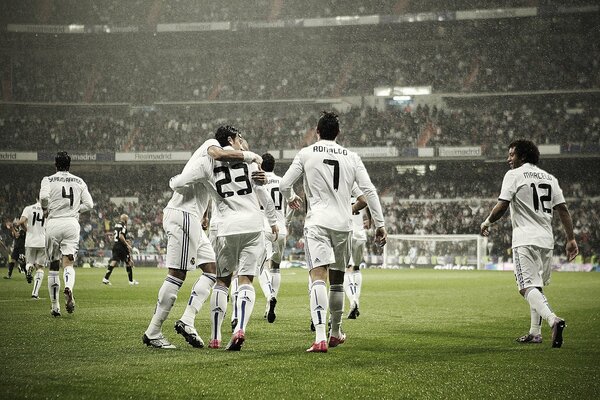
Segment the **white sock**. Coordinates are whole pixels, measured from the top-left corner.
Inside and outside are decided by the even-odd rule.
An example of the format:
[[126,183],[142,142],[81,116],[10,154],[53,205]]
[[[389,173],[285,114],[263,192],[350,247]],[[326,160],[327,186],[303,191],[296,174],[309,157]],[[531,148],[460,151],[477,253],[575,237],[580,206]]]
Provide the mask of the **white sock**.
[[231,284],[229,291],[231,295],[232,310],[231,321],[235,320],[233,319],[238,319],[237,305],[238,287],[239,287],[238,282],[238,278],[236,275],[236,277],[232,279]]
[[264,295],[267,300],[268,301],[271,297],[273,293],[273,292],[271,284],[271,276],[269,272],[266,268],[262,268],[262,269],[259,276],[259,283]]
[[59,271],[49,271],[48,276],[48,285],[49,295],[51,302],[53,310],[60,310],[60,306],[58,301],[58,297],[61,287],[61,283],[59,277]]
[[316,280],[311,284],[310,299],[311,317],[315,329],[316,337],[315,342],[320,342],[326,340],[327,309],[328,307],[328,295],[326,285],[323,280]]
[[331,330],[330,335],[340,338],[341,334],[341,323],[344,305],[344,290],[342,284],[331,284],[329,290],[329,307],[331,322]]
[[255,299],[256,294],[253,286],[248,284],[239,285],[237,302],[238,316],[238,323],[235,329],[235,333],[239,330],[245,331],[254,307]]
[[270,270],[271,276],[271,284],[273,292],[273,297],[277,298],[279,292],[281,281],[281,274],[279,269],[272,269]]
[[557,317],[550,308],[546,298],[537,288],[528,288],[526,292],[525,297],[529,304],[543,319],[547,321],[551,327],[554,323]]
[[39,295],[39,290],[43,281],[44,274],[44,270],[42,269],[38,269],[35,274],[34,279],[34,283],[32,292],[32,296],[34,296],[38,297]]
[[358,308],[361,293],[362,283],[362,274],[360,270],[356,270],[353,274],[355,300],[355,302]]
[[63,270],[63,277],[65,285],[65,288],[69,288],[72,292],[74,287],[75,281],[75,271],[73,267],[74,266],[65,266]]
[[541,333],[542,322],[542,318],[535,310],[535,309],[530,306],[530,312],[531,322],[530,327],[529,334],[534,335],[540,335]]
[[180,320],[187,325],[194,326],[195,318],[206,300],[209,296],[212,288],[215,284],[216,280],[216,274],[203,273],[195,283],[192,289],[188,304]]
[[211,339],[221,340],[221,329],[227,308],[228,290],[225,286],[219,285],[215,285],[213,289],[210,301],[211,329]]
[[348,299],[350,306],[350,308],[352,308],[354,304],[354,285],[352,279],[352,274],[350,273],[345,273],[344,276],[344,281],[343,285],[344,291]]
[[162,325],[169,315],[172,308],[177,297],[178,292],[182,285],[183,281],[168,274],[158,292],[158,299],[154,314],[148,327],[145,333],[149,339],[153,339],[159,337],[161,334]]

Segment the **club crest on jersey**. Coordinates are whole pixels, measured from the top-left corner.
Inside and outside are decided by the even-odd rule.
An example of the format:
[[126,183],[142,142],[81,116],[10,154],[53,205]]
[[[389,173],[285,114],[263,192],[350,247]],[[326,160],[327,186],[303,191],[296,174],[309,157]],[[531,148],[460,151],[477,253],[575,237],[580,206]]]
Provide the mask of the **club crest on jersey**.
[[191,265],[195,265],[195,259],[193,256],[190,261]]

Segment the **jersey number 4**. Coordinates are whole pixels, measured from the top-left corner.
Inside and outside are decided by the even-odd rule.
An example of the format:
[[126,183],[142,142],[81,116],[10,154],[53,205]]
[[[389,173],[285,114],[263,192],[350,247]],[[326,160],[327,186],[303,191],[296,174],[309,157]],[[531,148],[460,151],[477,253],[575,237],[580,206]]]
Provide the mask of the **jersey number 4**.
[[[533,183],[531,183],[532,193],[533,206],[535,211],[539,211],[540,207],[540,202],[543,212],[548,213],[552,213],[551,208],[546,207],[545,203],[550,202],[552,198],[551,195],[551,185],[544,183],[542,183],[537,186]],[[540,191],[545,190],[545,194],[538,196],[538,187]]]
[[73,188],[71,187],[67,188],[69,189],[69,193],[67,195],[67,191],[65,187],[63,185],[62,190],[62,197],[64,198],[68,198],[70,201],[70,206],[72,209],[74,202],[74,195]]

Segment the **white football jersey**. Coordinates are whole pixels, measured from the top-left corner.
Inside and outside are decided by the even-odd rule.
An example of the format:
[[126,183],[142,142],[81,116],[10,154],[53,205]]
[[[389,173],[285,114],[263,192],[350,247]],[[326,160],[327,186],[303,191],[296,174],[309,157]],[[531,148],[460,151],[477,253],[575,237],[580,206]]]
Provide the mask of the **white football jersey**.
[[170,186],[174,191],[172,196],[166,207],[187,212],[201,218],[206,210],[210,199],[211,187],[208,182],[212,177],[212,172],[214,161],[208,154],[208,149],[213,146],[221,147],[216,139],[209,139],[202,144],[193,154],[184,167],[181,173],[170,179]]
[[45,247],[45,219],[40,202],[28,206],[24,209],[21,215],[21,218],[25,217],[27,220],[27,233],[25,243],[25,247],[34,247],[41,248]]
[[48,219],[69,217],[78,218],[80,212],[86,212],[93,208],[93,201],[86,184],[83,180],[67,171],[58,171],[53,175],[42,178],[39,196],[42,205],[46,199],[48,206]]
[[512,240],[512,247],[527,245],[533,245],[543,248],[551,249],[555,246],[552,228],[553,207],[566,201],[556,178],[545,171],[532,164],[527,163],[518,168],[510,170],[505,174],[499,199],[510,202],[511,221],[513,229]]
[[[264,187],[273,202],[279,231],[279,235],[287,235],[286,216],[287,201],[285,199],[279,188],[279,184],[282,178],[271,172],[264,172],[267,178],[267,182]],[[271,231],[268,221],[265,216],[265,230],[269,232]]]
[[[234,163],[214,161],[213,177],[210,183],[217,194],[214,198],[218,212],[217,235],[222,236],[245,233],[262,232],[264,223],[263,218],[265,214],[272,225],[276,223],[276,217],[273,203],[263,186],[255,185],[251,178],[251,173],[258,169],[257,165],[240,162]],[[262,204],[265,210],[264,214],[260,207]]]
[[352,230],[351,201],[352,188],[355,181],[365,195],[376,227],[384,227],[384,220],[381,206],[375,189],[360,157],[355,153],[330,140],[320,140],[314,144],[304,148],[299,151],[280,183],[280,190],[288,201],[294,199],[293,184],[300,176],[304,174],[304,188],[307,199],[307,212],[304,226],[316,225],[334,230],[348,232]]

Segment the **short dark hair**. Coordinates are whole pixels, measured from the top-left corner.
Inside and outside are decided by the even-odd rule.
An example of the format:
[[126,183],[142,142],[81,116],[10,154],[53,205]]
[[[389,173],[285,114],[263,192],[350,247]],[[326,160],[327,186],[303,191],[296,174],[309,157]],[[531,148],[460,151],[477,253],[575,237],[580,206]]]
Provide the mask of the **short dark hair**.
[[274,169],[275,164],[275,160],[273,156],[269,153],[266,153],[261,156],[263,160],[262,164],[261,166],[264,171],[268,172],[272,172]]
[[215,134],[215,138],[223,148],[224,147],[229,145],[228,138],[230,137],[234,138],[241,133],[237,128],[229,125],[219,126]]
[[55,161],[55,165],[57,170],[60,171],[69,171],[70,168],[71,158],[67,152],[65,151],[61,151],[56,154]]
[[526,163],[530,163],[536,165],[538,164],[540,154],[539,150],[535,144],[531,141],[522,139],[512,141],[514,142],[510,142],[509,149],[514,148],[514,153]]
[[322,139],[329,140],[333,140],[338,136],[339,132],[339,122],[338,117],[335,113],[331,112],[323,111],[318,121],[317,126],[317,131]]

